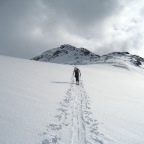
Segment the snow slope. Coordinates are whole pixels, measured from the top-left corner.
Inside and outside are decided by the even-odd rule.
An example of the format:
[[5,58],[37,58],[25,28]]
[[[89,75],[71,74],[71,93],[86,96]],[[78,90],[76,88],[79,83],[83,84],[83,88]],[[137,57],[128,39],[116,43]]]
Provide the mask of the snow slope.
[[81,82],[79,86],[75,85],[75,81],[72,76],[73,66],[58,64],[33,61],[0,56],[0,136],[0,144],[80,144],[144,144],[144,88],[143,90],[144,83],[144,73],[143,69],[128,64],[127,67],[112,66],[107,64],[96,64],[79,66],[82,74]]

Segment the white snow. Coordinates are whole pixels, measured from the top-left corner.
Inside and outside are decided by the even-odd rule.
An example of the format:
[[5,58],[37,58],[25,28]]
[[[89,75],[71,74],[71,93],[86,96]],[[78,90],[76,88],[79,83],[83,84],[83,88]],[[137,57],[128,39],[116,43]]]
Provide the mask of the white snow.
[[73,66],[58,64],[33,61],[8,57],[4,56],[0,56],[0,144],[80,144],[143,144],[144,142],[144,70],[140,68],[131,65],[127,65],[123,67],[118,65],[114,66],[107,64],[97,64],[78,66],[82,74],[80,86],[75,85],[75,81],[72,76],[73,70]]

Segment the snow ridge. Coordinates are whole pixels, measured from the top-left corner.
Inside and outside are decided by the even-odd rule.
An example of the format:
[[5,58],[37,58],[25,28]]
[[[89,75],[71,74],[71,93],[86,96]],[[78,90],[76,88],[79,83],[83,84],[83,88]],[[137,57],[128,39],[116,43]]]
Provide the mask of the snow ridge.
[[120,63],[124,65],[128,63],[131,64],[135,65],[136,66],[142,66],[144,63],[144,58],[140,57],[136,55],[131,55],[130,53],[126,52],[113,52],[111,53],[110,53],[106,55],[101,56],[98,61],[98,62],[113,63],[113,64],[116,63]]
[[115,66],[126,67],[127,67],[127,64],[131,64],[135,66],[144,67],[144,58],[140,57],[136,55],[131,55],[130,53],[126,52],[113,52],[106,55],[100,56],[91,52],[88,50],[84,48],[77,48],[73,46],[66,44],[65,45],[61,45],[60,47],[49,50],[45,52],[40,55],[33,58],[30,60],[42,61],[55,63],[70,64],[89,64],[106,63],[111,64]]
[[98,123],[96,119],[94,119],[92,113],[90,109],[90,101],[88,96],[86,92],[82,80],[79,86],[75,85],[74,80],[71,80],[71,84],[69,89],[67,91],[65,98],[61,103],[60,101],[60,107],[58,110],[58,115],[55,115],[56,119],[55,123],[48,124],[47,131],[43,133],[44,139],[43,137],[42,144],[53,144],[51,143],[60,144],[64,143],[67,144],[93,144],[97,143],[99,144],[103,144],[102,137],[104,136],[98,132]]

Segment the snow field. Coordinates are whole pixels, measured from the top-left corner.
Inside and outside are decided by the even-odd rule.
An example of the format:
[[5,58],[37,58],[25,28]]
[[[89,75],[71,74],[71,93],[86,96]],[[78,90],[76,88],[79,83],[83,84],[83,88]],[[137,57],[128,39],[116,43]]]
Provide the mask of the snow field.
[[143,133],[144,127],[144,87],[143,89],[144,81],[144,71],[139,68],[128,66],[131,69],[116,68],[105,65],[91,65],[89,66],[83,66],[81,69],[84,73],[83,77],[88,94],[91,98],[92,103],[91,104],[92,111],[95,117],[100,122],[99,127],[99,131],[101,131],[108,140],[106,143],[125,144],[131,144],[144,143]]
[[74,144],[133,144],[144,143],[144,88],[143,90],[144,82],[144,73],[142,69],[131,66],[128,65],[128,69],[120,67],[115,67],[105,64],[89,65],[79,66],[82,74],[81,83],[79,86],[75,85],[75,80],[71,78],[73,70],[73,66],[39,62],[19,59],[2,56],[0,56],[0,120],[0,143],[5,144],[50,144],[48,143],[67,144],[69,143]]

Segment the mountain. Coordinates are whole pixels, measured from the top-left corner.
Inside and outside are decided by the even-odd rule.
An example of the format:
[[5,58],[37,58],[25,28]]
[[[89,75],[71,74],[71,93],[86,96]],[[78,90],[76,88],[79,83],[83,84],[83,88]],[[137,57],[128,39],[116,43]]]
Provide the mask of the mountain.
[[78,66],[81,71],[81,78],[80,85],[75,85],[75,79],[72,75],[73,71],[73,66],[71,65],[41,62],[3,56],[0,56],[0,136],[0,144],[144,144],[144,70],[138,67],[134,66],[128,70],[112,66],[107,63],[100,64],[82,65]]
[[66,44],[65,45],[61,45],[60,47],[49,50],[45,52],[40,55],[33,58],[31,59],[34,60],[39,61],[43,61],[55,63],[59,63],[72,64],[82,64],[89,63],[93,61],[98,59],[100,56],[95,54],[84,48],[77,48],[73,46]]
[[101,56],[98,61],[101,62],[109,63],[113,63],[114,65],[114,63],[123,64],[128,64],[126,63],[132,64],[136,66],[143,66],[144,64],[144,58],[140,57],[136,55],[132,55],[128,52],[114,52],[110,53],[106,55]]
[[107,63],[111,64],[115,66],[118,64],[122,66],[120,67],[125,67],[126,64],[131,64],[136,66],[143,67],[144,63],[144,58],[140,57],[136,55],[132,55],[128,52],[113,52],[106,55],[104,55],[100,56],[84,48],[77,48],[73,46],[66,44],[65,45],[61,45],[60,47],[49,50],[45,52],[40,55],[33,58],[30,60],[42,61],[55,63],[72,64],[90,64],[103,63]]

